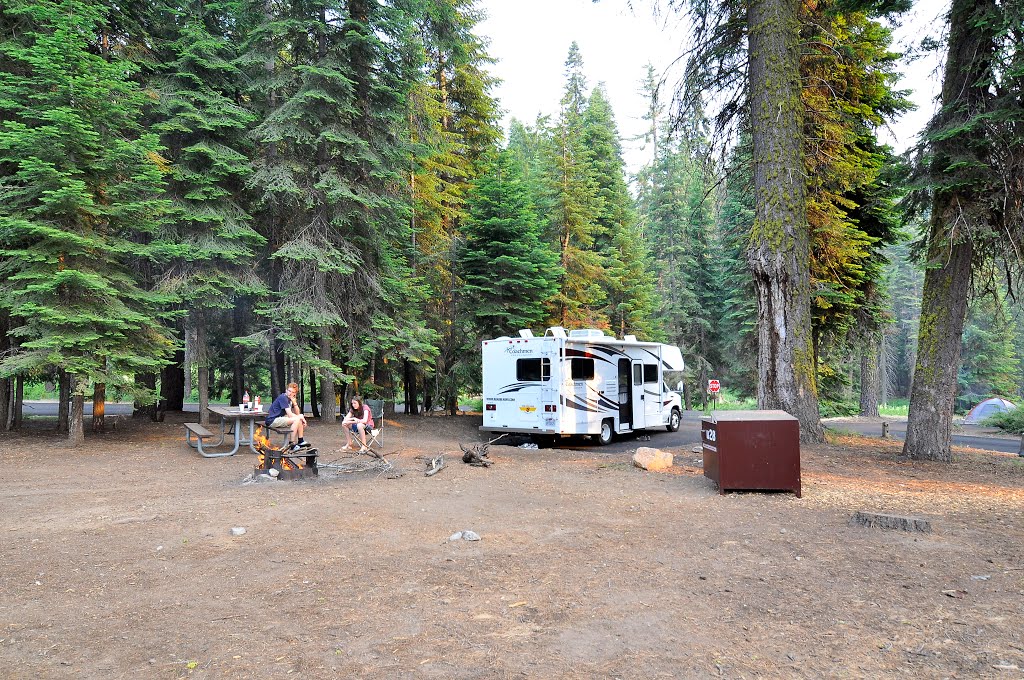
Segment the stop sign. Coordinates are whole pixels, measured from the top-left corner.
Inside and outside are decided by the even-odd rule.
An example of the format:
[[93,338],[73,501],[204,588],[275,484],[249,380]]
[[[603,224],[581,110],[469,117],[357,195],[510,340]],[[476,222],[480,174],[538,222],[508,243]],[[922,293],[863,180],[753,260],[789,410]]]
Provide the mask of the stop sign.
[[708,391],[711,393],[719,393],[721,385],[719,380],[715,379],[708,380]]

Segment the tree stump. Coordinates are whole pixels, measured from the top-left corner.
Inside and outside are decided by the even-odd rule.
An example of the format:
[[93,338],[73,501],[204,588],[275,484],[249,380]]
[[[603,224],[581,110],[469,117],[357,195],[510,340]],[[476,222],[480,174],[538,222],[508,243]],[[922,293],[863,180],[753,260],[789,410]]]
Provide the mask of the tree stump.
[[849,524],[885,529],[894,529],[906,531],[931,532],[930,520],[918,517],[891,515],[858,511],[851,516]]

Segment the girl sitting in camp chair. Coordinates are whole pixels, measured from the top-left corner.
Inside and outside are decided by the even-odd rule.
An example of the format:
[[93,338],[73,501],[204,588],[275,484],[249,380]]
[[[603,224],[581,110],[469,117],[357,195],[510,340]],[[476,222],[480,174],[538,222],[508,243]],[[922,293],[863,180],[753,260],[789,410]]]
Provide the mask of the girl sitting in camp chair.
[[350,408],[342,422],[346,438],[346,443],[342,450],[347,451],[356,450],[352,443],[354,434],[360,443],[359,450],[364,452],[368,449],[366,441],[366,433],[372,430],[374,425],[371,409],[365,405],[361,396],[357,395],[350,400]]

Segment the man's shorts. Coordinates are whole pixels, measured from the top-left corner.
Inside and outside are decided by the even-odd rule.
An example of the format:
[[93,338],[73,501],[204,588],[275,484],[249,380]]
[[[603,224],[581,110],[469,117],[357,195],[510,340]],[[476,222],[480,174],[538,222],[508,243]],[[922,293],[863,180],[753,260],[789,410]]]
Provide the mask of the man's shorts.
[[275,428],[280,428],[289,426],[290,422],[288,417],[278,416],[269,426]]

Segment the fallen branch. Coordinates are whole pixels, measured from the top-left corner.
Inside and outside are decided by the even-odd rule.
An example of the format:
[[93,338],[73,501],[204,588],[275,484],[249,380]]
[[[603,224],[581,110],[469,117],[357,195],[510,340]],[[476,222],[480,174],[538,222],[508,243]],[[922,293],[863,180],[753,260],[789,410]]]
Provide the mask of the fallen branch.
[[424,472],[426,477],[432,476],[445,467],[445,458],[443,452],[442,454],[430,460],[427,465],[427,470]]

